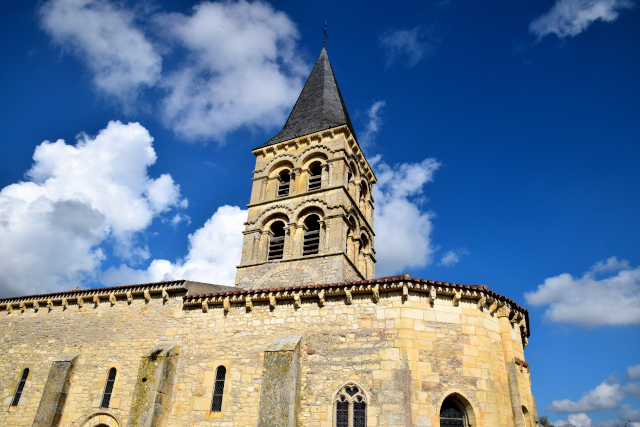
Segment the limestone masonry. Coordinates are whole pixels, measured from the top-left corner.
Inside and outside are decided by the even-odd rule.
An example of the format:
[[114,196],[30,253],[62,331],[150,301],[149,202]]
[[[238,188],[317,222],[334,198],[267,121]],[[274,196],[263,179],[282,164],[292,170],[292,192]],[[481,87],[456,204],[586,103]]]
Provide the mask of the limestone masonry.
[[463,285],[412,278],[409,274],[376,279],[372,187],[377,180],[359,146],[324,48],[283,130],[253,152],[257,161],[235,288],[183,280],[2,299],[0,303],[0,385],[0,426],[75,427],[157,426],[346,427],[415,426],[533,427],[538,421],[524,349],[530,336],[527,310],[483,286]]

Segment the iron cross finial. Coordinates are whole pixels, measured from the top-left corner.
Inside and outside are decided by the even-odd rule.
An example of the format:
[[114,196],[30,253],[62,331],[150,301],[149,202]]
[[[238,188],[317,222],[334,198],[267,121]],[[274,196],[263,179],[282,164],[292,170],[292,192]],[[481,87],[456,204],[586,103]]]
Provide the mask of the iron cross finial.
[[324,35],[323,46],[326,46],[326,39],[328,38],[327,31],[327,21],[325,21],[325,25],[323,29]]

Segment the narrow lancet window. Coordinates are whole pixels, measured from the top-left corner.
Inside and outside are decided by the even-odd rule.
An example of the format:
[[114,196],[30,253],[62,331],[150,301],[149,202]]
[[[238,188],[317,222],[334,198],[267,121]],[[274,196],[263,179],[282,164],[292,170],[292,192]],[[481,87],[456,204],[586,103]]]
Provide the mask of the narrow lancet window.
[[309,173],[309,183],[308,190],[311,191],[316,190],[321,188],[322,169],[321,164],[317,163],[310,168]]
[[310,215],[305,221],[306,230],[304,232],[303,255],[308,255],[317,254],[319,250],[320,232],[320,228],[319,217],[316,215]]
[[105,386],[101,403],[100,408],[109,408],[110,402],[112,395],[116,376],[117,372],[116,368],[111,368],[108,372],[107,380]]
[[211,412],[221,412],[222,408],[222,404],[226,372],[226,368],[223,366],[219,366],[216,371],[216,375],[212,400],[211,407]]
[[14,406],[12,407],[18,406],[23,390],[24,389],[29,372],[29,368],[25,368],[27,369],[24,369],[20,378],[14,394],[14,397],[12,401],[10,406]]
[[289,196],[290,182],[291,177],[289,171],[285,170],[285,171],[280,172],[279,177],[277,198]]
[[271,229],[272,235],[270,236],[269,245],[268,260],[274,260],[283,258],[284,251],[285,235],[285,223],[281,221],[277,221],[272,224]]

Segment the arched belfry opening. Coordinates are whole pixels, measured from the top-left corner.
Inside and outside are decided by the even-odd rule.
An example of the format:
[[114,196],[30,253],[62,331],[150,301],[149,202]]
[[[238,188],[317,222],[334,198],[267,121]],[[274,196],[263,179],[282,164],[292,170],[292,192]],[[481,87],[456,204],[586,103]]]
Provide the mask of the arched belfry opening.
[[[375,278],[375,261],[372,186],[378,182],[360,146],[326,51],[323,49],[284,126],[279,133],[251,151],[256,157],[241,257],[236,276],[236,284],[243,289],[259,289],[289,286],[300,286],[363,280]],[[279,217],[285,218],[281,224],[276,221]],[[361,242],[362,233],[369,237]]]
[[284,254],[285,238],[285,224],[282,220],[278,220],[273,222],[270,228],[271,234],[269,240],[268,256],[268,260],[275,260],[282,259]]
[[469,415],[467,411],[467,406],[457,395],[450,395],[442,402],[439,413],[440,427],[472,427],[469,421]]

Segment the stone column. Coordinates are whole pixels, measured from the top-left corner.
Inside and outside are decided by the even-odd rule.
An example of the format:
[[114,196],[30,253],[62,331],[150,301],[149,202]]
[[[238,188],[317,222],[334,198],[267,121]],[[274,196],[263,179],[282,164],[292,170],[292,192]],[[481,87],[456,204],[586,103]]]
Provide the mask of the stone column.
[[261,188],[259,200],[261,201],[265,200],[268,183],[268,178],[266,177],[261,180]]
[[260,396],[258,420],[257,427],[298,427],[298,420],[300,396],[301,361],[300,346],[302,335],[276,337],[265,350]]
[[162,425],[164,418],[170,411],[170,406],[176,367],[178,359],[178,344],[173,342],[155,345],[149,352],[142,356],[132,400],[130,416],[127,427],[153,427]]
[[260,242],[260,247],[258,257],[258,261],[264,261],[268,260],[269,241],[270,237],[274,234],[269,230],[267,230],[262,232]]
[[515,363],[515,354],[513,348],[513,342],[511,338],[511,325],[509,319],[510,309],[505,306],[501,306],[496,313],[498,318],[503,352],[506,365],[509,390],[514,423],[515,427],[525,427],[524,417],[522,411],[517,373],[517,369]]
[[283,259],[287,259],[295,257],[295,239],[297,227],[296,223],[292,222],[288,224],[288,228],[286,234],[288,242],[285,242],[284,254]]
[[251,261],[253,263],[260,261],[260,243],[262,235],[261,231],[260,230],[256,230],[253,234],[253,239],[254,237],[253,243]]
[[333,162],[329,163],[328,164],[328,176],[327,185],[330,186],[332,185],[333,177]]
[[353,240],[353,257],[352,261],[355,267],[359,270],[360,249],[360,238],[358,237],[354,237]]
[[327,238],[327,234],[325,221],[321,219],[321,220],[318,221],[320,226],[319,235],[319,243],[318,252],[321,254],[325,252],[327,247],[326,242]]
[[297,194],[300,192],[298,188],[300,184],[301,170],[300,168],[294,168],[291,172],[291,178],[289,194],[291,195],[293,194]]
[[59,357],[53,360],[38,408],[32,427],[50,427],[57,426],[62,415],[69,387],[69,381],[72,370],[78,355],[74,354]]
[[328,185],[329,174],[328,169],[329,165],[326,163],[321,165],[321,188],[326,188]]

